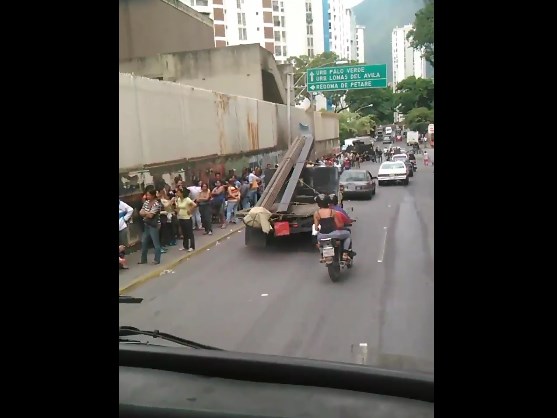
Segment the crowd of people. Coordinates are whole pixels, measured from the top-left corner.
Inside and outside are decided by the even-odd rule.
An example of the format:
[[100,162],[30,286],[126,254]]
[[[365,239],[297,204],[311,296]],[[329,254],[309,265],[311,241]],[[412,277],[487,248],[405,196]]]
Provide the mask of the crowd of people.
[[[166,184],[159,187],[151,185],[146,187],[141,202],[141,207],[136,208],[141,221],[142,232],[140,265],[148,263],[148,251],[153,245],[154,257],[152,264],[160,264],[162,254],[167,253],[167,247],[177,245],[178,240],[182,240],[179,250],[191,252],[195,250],[195,231],[203,231],[203,235],[213,235],[213,225],[218,224],[224,230],[228,224],[237,224],[236,213],[239,208],[246,209],[255,206],[265,186],[265,176],[261,168],[245,169],[239,178],[232,174],[227,180],[223,179],[221,173],[217,173],[207,182],[195,179],[189,187],[180,175],[174,178],[173,186]],[[119,268],[125,269],[129,268],[125,255],[128,244],[128,225],[134,213],[134,208],[119,199]]]

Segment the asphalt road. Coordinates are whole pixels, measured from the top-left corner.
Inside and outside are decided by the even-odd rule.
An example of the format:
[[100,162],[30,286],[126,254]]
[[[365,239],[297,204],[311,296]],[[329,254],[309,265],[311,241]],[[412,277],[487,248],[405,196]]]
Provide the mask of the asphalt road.
[[[377,187],[377,195],[370,201],[346,201],[346,208],[357,221],[353,229],[354,249],[358,254],[353,268],[337,283],[331,282],[316,250],[307,242],[290,240],[273,249],[256,250],[244,247],[244,232],[236,234],[222,243],[176,267],[174,273],[157,278],[130,293],[145,298],[141,305],[120,305],[120,324],[152,330],[156,329],[202,343],[231,350],[357,363],[392,369],[433,372],[434,344],[434,285],[433,262],[434,216],[433,204],[434,186],[433,167],[425,167],[419,159],[418,170],[408,186],[401,185]],[[378,164],[366,163],[361,166],[376,176]]]

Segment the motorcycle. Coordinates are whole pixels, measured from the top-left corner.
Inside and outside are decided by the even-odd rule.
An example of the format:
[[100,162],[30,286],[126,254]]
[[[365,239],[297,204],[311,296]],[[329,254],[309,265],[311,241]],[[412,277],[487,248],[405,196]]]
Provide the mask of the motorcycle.
[[[349,260],[343,260],[342,241],[334,238],[324,238],[318,240],[318,247],[325,264],[328,270],[329,277],[333,282],[337,282],[344,271],[353,267],[353,259],[356,254],[351,248],[349,252]],[[313,235],[315,233],[313,225]]]
[[411,166],[412,164],[413,171],[417,171],[417,161],[415,160],[410,160]]

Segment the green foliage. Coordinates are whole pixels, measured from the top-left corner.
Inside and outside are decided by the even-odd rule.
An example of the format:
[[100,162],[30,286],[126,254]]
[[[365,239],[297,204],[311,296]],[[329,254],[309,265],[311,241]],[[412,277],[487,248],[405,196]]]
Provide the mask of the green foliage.
[[340,143],[342,144],[345,139],[351,138],[357,136],[368,135],[372,129],[373,130],[376,125],[375,118],[371,115],[363,116],[357,113],[354,113],[345,111],[338,113],[339,123],[339,133]]
[[434,111],[428,109],[424,107],[412,109],[406,116],[405,119],[405,123],[408,128],[413,131],[418,131],[421,133],[426,133],[430,123],[434,123]]
[[[395,110],[395,104],[394,95],[391,88],[390,87],[383,89],[373,89],[349,90],[345,98],[345,102],[349,107],[350,111],[354,112],[358,111],[359,114],[364,115],[372,115],[381,124],[388,124],[392,123],[394,118],[393,113]],[[364,107],[372,103],[373,107]]]
[[[310,101],[311,97],[306,88],[306,70],[309,68],[354,65],[358,63],[355,61],[350,61],[345,64],[337,64],[335,63],[341,59],[333,52],[324,52],[313,57],[303,56],[296,57],[294,56],[287,59],[287,62],[293,65],[294,69],[294,87],[295,101],[300,103],[306,96]],[[326,92],[322,93],[326,98],[332,102],[336,113],[348,108],[341,105],[341,99],[345,93],[345,91],[339,91],[337,92]]]
[[434,67],[434,0],[425,0],[425,6],[415,14],[415,21],[413,30],[409,32],[407,36],[411,41],[411,45],[416,49],[423,50],[423,55],[427,61]]
[[400,113],[406,114],[415,108],[421,108],[434,109],[434,83],[432,79],[416,78],[414,75],[401,81],[396,87],[396,94],[394,99]]

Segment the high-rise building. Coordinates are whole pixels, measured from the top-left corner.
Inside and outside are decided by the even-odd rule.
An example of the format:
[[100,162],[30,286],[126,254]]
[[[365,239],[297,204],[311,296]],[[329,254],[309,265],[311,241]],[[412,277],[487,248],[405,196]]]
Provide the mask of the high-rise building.
[[352,9],[346,7],[347,0],[180,0],[198,12],[207,14],[214,22],[215,46],[220,47],[231,45],[250,44],[257,43],[274,54],[278,61],[284,62],[288,57],[306,55],[312,57],[326,51],[334,52],[343,60],[356,60],[364,63],[364,27],[356,25],[355,16]]
[[[358,25],[356,25],[355,16],[353,10],[347,6],[348,0],[322,0],[322,4],[324,29],[324,39],[325,51],[335,52],[342,60],[358,60],[357,47]],[[361,50],[364,46],[364,39],[362,42]]]
[[356,57],[355,59],[360,63],[365,63],[365,59],[364,38],[364,34],[365,26],[360,25],[356,25],[356,34],[355,39],[356,53]]
[[408,33],[413,27],[410,23],[401,28],[397,27],[392,30],[392,53],[393,75],[393,89],[395,89],[396,84],[408,77],[413,76],[420,78],[426,78],[426,62],[422,55],[422,51],[412,48],[410,41],[406,38]]
[[232,45],[249,44],[257,43],[274,54],[278,61],[283,62],[290,56],[308,55],[313,56],[324,51],[322,0],[182,0],[182,2],[202,13],[207,13],[214,22],[215,42],[217,47]]

